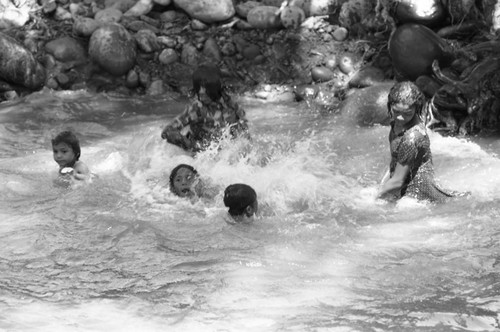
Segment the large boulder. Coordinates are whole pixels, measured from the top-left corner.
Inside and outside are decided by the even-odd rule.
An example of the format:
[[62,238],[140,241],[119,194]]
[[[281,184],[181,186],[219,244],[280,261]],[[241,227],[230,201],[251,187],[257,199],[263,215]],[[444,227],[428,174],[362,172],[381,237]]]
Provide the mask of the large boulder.
[[89,54],[92,60],[105,70],[110,73],[116,76],[120,76],[125,74],[135,65],[137,53],[137,48],[135,39],[124,27],[118,24],[110,24],[101,27],[94,32],[91,37],[89,43]]
[[173,3],[178,7],[185,11],[190,17],[197,19],[205,23],[212,23],[227,20],[231,18],[235,15],[235,9],[232,0],[199,0],[195,1],[191,0],[173,0]]
[[0,79],[35,90],[41,88],[45,82],[46,76],[45,68],[39,63],[28,49],[11,37],[0,32]]
[[345,99],[340,106],[340,112],[343,118],[350,122],[360,126],[370,126],[375,124],[388,125],[390,120],[387,107],[389,91],[396,82],[384,82],[372,86],[357,90]]

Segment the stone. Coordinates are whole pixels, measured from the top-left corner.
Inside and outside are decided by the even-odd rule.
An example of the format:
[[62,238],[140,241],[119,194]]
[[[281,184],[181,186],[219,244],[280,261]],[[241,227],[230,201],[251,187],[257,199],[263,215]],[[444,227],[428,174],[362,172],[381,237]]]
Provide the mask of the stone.
[[[337,6],[338,1],[336,0],[306,0],[304,4],[304,6],[308,9],[305,9],[306,15],[309,16],[319,16],[328,15],[330,11],[330,8]],[[365,0],[358,0],[360,1],[364,1]]]
[[302,23],[305,19],[305,15],[304,11],[300,8],[295,6],[288,6],[281,10],[280,17],[282,25],[286,28],[290,28],[297,29]]
[[178,15],[176,11],[172,10],[169,10],[162,13],[161,12],[160,18],[161,22],[166,23],[174,22]]
[[154,5],[153,0],[139,0],[136,4],[124,13],[124,16],[138,17],[142,15],[146,15],[152,10],[153,6]]
[[177,45],[177,41],[174,37],[168,36],[158,36],[158,38],[157,39],[159,43],[167,47],[168,48],[175,48]]
[[222,60],[221,52],[216,40],[213,38],[208,38],[205,42],[203,46],[203,53],[205,56],[218,62]]
[[29,16],[29,11],[16,8],[15,6],[10,6],[3,9],[0,3],[0,29],[6,29],[14,27],[21,27],[25,25],[28,21],[30,17]]
[[168,48],[167,48],[160,52],[158,59],[162,64],[167,65],[177,62],[179,59],[179,57],[176,51],[172,49]]
[[135,88],[139,86],[139,76],[135,70],[130,70],[127,75],[126,77],[125,86],[128,88]]
[[173,3],[178,7],[185,11],[191,18],[194,18],[206,23],[212,23],[216,22],[225,21],[231,18],[235,15],[235,11],[232,0],[199,0],[195,1],[191,0],[173,0]]
[[61,37],[63,38],[56,39],[49,42],[45,45],[45,49],[47,53],[52,54],[56,60],[63,62],[69,62],[82,63],[86,61],[87,56],[86,51],[82,45],[76,40],[70,37]]
[[153,2],[157,4],[162,6],[166,6],[170,5],[172,1],[170,0],[153,0]]
[[190,44],[184,44],[182,49],[181,56],[181,62],[187,65],[193,66],[197,66],[199,57],[196,47]]
[[94,31],[98,29],[102,24],[102,22],[100,22],[94,19],[85,17],[79,17],[74,20],[73,25],[73,31],[77,36],[90,37]]
[[63,21],[72,20],[72,14],[67,10],[59,6],[58,6],[53,17],[54,17],[55,20],[59,21]]
[[135,64],[137,53],[135,40],[125,28],[118,24],[111,24],[98,28],[92,35],[89,42],[89,52],[91,59],[108,72],[114,75],[119,76],[126,74]]
[[45,82],[46,74],[44,67],[39,63],[28,49],[11,37],[0,32],[0,76],[3,80],[35,90],[41,88]]
[[204,31],[209,29],[208,25],[199,20],[195,19],[194,18],[191,22],[191,28],[195,31]]
[[390,120],[387,109],[388,95],[390,90],[395,82],[390,81],[378,84],[355,91],[342,102],[339,109],[342,116],[346,119],[353,122],[357,125],[362,126],[371,126],[375,124],[388,125]]
[[235,8],[235,10],[237,15],[245,19],[246,19],[250,10],[254,8],[263,5],[259,2],[255,1],[245,1],[247,2],[237,4]]
[[343,73],[348,75],[352,73],[360,67],[360,60],[356,54],[349,52],[345,52],[345,53],[339,56],[338,59],[338,66],[339,68]]
[[247,16],[247,20],[250,25],[255,28],[263,29],[278,28],[282,26],[281,22],[280,17],[277,13],[279,12],[279,8],[271,6],[261,6],[254,8],[249,12]]
[[249,44],[245,47],[244,47],[241,53],[245,59],[252,60],[254,59],[258,56],[261,55],[261,51],[259,46],[254,44]]
[[320,66],[311,69],[311,76],[314,82],[324,82],[332,80],[335,76],[333,71],[326,67]]
[[100,22],[107,23],[115,23],[119,22],[123,14],[121,11],[115,8],[106,8],[96,13],[94,17],[95,20]]
[[160,49],[161,48],[160,44],[157,39],[156,34],[150,30],[146,29],[144,30],[139,30],[134,36],[136,40],[138,48],[143,52],[145,53],[149,53],[154,52]]
[[136,0],[105,0],[104,3],[104,7],[107,8],[114,8],[119,10],[120,12],[124,13],[126,12],[136,4]]
[[340,27],[336,29],[335,29],[332,34],[333,38],[337,41],[343,41],[347,39],[348,35],[348,30],[344,27]]
[[350,79],[348,83],[350,87],[354,87],[361,88],[371,86],[383,81],[385,77],[384,73],[381,69],[371,66],[367,66],[362,68],[353,75]]

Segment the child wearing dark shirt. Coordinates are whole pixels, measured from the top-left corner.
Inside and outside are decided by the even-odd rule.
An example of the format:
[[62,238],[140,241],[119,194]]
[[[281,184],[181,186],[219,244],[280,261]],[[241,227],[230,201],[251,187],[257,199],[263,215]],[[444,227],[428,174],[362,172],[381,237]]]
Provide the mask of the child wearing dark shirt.
[[186,109],[166,126],[161,133],[161,137],[171,143],[189,151],[198,152],[208,147],[212,141],[216,141],[227,135],[231,137],[236,137],[242,135],[248,137],[248,126],[245,111],[234,101],[230,97],[224,90],[222,84],[220,71],[217,67],[209,65],[202,65],[193,74],[193,91],[196,97],[192,104],[186,107]]

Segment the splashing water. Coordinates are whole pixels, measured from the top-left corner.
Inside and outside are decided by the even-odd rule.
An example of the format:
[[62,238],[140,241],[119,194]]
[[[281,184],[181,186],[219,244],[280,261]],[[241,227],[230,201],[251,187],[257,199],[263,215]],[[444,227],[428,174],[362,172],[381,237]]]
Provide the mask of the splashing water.
[[[301,104],[271,104],[251,99],[240,99],[249,117],[252,140],[224,140],[194,157],[160,139],[161,127],[183,109],[185,100],[123,98],[83,92],[40,92],[22,100],[0,105],[0,284],[0,330],[13,331],[290,331],[494,331],[499,329],[499,218],[500,178],[495,175],[500,166],[497,154],[500,144],[494,138],[460,139],[430,133],[436,176],[445,188],[471,192],[471,197],[440,206],[404,199],[395,204],[374,200],[377,185],[389,164],[388,127],[358,127],[334,114],[320,113]],[[54,186],[58,168],[52,158],[50,142],[52,134],[70,127],[81,137],[82,159],[96,175],[90,184],[69,188]],[[256,189],[262,214],[250,225],[229,225],[221,194],[227,184],[245,182]],[[170,193],[168,183],[169,172],[179,163],[191,164],[218,192],[213,199],[184,200]]]

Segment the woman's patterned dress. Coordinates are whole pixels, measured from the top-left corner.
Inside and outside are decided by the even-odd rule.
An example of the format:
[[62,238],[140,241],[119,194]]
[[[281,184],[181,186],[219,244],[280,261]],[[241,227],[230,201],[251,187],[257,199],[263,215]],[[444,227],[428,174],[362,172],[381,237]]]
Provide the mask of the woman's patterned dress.
[[430,145],[430,141],[423,123],[420,123],[399,134],[395,134],[392,126],[389,137],[391,154],[390,175],[392,177],[394,173],[397,163],[410,167],[409,175],[400,191],[400,196],[406,196],[415,198],[419,200],[426,200],[434,202],[444,202],[449,198],[458,195],[458,193],[443,189],[435,182]]

